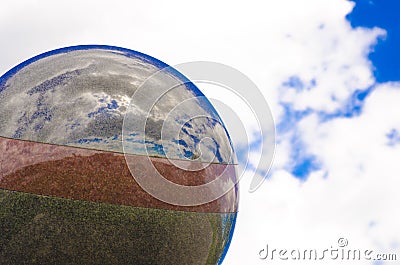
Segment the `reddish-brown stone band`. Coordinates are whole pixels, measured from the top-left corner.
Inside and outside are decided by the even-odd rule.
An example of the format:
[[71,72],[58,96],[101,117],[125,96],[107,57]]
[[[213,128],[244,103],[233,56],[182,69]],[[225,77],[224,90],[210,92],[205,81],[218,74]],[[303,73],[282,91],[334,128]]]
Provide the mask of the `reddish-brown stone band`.
[[[221,213],[237,212],[237,189],[233,188],[217,200],[205,204],[194,206],[181,206],[168,204],[155,198],[142,189],[132,176],[125,159],[124,154],[41,143],[0,137],[0,188],[10,190],[25,192],[34,194],[81,200],[142,207],[186,211]],[[235,178],[235,166],[224,164],[211,164],[202,170],[194,171],[189,171],[177,168],[167,158],[156,158],[150,157],[151,161],[164,178],[181,185],[192,186],[208,183],[220,175],[223,171]],[[147,157],[138,155],[130,155],[138,165],[142,165]],[[151,173],[144,168],[143,176]]]

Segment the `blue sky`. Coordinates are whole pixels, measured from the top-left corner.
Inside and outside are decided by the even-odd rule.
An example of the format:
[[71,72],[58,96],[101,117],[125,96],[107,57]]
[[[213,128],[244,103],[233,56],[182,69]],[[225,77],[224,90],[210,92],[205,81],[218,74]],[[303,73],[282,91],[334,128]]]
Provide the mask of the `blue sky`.
[[400,2],[395,0],[355,0],[356,5],[352,12],[346,17],[350,22],[353,27],[369,27],[367,28],[379,27],[385,29],[387,33],[385,38],[381,39],[372,52],[369,57],[375,68],[374,74],[377,82],[396,81],[400,80],[400,20],[399,18]]
[[[368,53],[368,58],[373,66],[372,70],[376,83],[381,83],[400,80],[400,20],[399,16],[400,6],[400,2],[395,0],[389,0],[385,1],[379,0],[354,0],[355,7],[346,17],[350,24],[355,30],[357,27],[366,28],[380,28],[386,31],[385,36],[378,38],[376,44],[372,48],[372,52]],[[300,179],[306,179],[312,171],[320,169],[319,163],[316,157],[306,153],[301,154],[303,149],[301,139],[296,132],[292,137],[292,158],[293,162],[288,168],[294,176]],[[363,104],[365,99],[375,87],[371,86],[366,88],[361,88],[353,93],[343,105],[343,108],[333,113],[319,112],[318,115],[321,120],[325,120],[340,117],[351,117],[359,115],[362,111]],[[281,103],[284,109],[285,117],[280,124],[277,124],[278,133],[283,133],[289,129],[293,129],[293,123],[296,123],[306,116],[314,112],[310,109],[300,111],[293,109],[290,104]],[[316,84],[315,78],[306,83],[297,76],[290,76],[287,81],[282,84],[287,89],[293,89],[297,91],[308,90]],[[388,135],[391,145],[399,139],[397,130],[392,130]]]
[[[368,56],[374,67],[374,75],[376,82],[381,83],[400,80],[400,19],[399,15],[400,7],[400,2],[395,0],[383,1],[375,0],[355,0],[356,5],[352,12],[346,16],[346,17],[353,27],[366,27],[370,28],[377,27],[384,29],[386,32],[386,36],[380,39],[375,47],[373,52]],[[395,128],[387,134],[389,145],[394,145],[398,143],[400,138],[399,133]]]

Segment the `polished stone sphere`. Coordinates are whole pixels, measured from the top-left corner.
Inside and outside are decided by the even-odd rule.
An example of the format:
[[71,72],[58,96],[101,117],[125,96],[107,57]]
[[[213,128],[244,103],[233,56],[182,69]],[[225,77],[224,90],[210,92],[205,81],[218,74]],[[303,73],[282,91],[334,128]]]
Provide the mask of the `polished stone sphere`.
[[[220,264],[228,249],[233,233],[237,214],[238,192],[233,151],[229,136],[217,112],[196,86],[180,73],[159,60],[131,50],[116,47],[95,45],[68,47],[41,54],[18,65],[0,77],[0,264]],[[166,186],[150,181],[161,177],[168,182]],[[222,176],[224,180],[211,187],[206,186]],[[184,197],[178,191],[181,186],[189,189]],[[206,187],[200,192],[193,192],[198,187]]]

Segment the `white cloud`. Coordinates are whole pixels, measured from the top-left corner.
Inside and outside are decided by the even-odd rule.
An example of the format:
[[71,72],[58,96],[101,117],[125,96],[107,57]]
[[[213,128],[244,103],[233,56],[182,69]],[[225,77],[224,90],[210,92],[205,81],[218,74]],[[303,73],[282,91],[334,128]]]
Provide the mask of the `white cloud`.
[[352,221],[345,224],[353,231],[359,230],[362,226],[366,227],[371,222],[375,223],[374,228],[365,240],[375,240],[382,247],[389,249],[400,241],[400,235],[396,226],[400,221],[397,217],[398,193],[397,188],[400,183],[396,173],[400,170],[398,159],[400,152],[399,146],[390,146],[387,135],[394,129],[399,130],[400,119],[398,115],[394,115],[400,99],[400,93],[399,84],[388,84],[378,85],[365,102],[364,110],[360,116],[351,119],[345,118],[332,120],[322,124],[317,123],[315,117],[310,117],[300,125],[304,138],[310,151],[320,159],[328,173],[326,182],[331,186],[325,191],[333,193],[340,191],[340,198],[345,198],[342,203],[344,209],[349,209],[347,213]]
[[[172,65],[193,60],[211,60],[232,66],[243,72],[255,82],[266,97],[277,122],[284,123],[286,118],[280,103],[288,103],[295,110],[311,109],[315,111],[336,112],[356,89],[365,89],[375,83],[371,72],[372,66],[367,57],[378,37],[385,33],[379,29],[351,29],[344,16],[351,11],[353,4],[344,0],[293,0],[245,2],[241,1],[201,1],[190,4],[186,1],[15,1],[7,0],[2,3],[0,14],[0,32],[2,39],[0,46],[0,73],[4,72],[21,61],[41,52],[65,46],[80,44],[107,44],[125,47],[149,54]],[[400,240],[396,207],[399,165],[399,146],[386,146],[386,135],[394,128],[400,129],[398,102],[399,92],[397,83],[377,86],[367,99],[362,115],[351,118],[336,118],[320,124],[316,114],[311,114],[296,124],[292,120],[284,134],[279,135],[273,176],[256,192],[248,194],[249,176],[243,179],[239,215],[233,242],[224,264],[268,264],[258,258],[258,251],[267,243],[277,247],[330,247],[341,236],[347,237],[352,247],[370,246],[386,250],[394,247]],[[304,144],[305,152],[315,155],[322,166],[321,170],[313,172],[306,181],[300,181],[286,170],[291,163],[292,139],[295,133]],[[283,83],[294,76],[311,88],[298,91],[285,87]]]

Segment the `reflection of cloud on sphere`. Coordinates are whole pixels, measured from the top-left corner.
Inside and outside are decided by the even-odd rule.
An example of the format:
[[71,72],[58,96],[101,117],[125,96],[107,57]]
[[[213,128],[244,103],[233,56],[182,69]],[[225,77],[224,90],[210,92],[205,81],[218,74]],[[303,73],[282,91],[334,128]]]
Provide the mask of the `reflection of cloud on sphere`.
[[[122,124],[132,96],[138,87],[148,78],[166,65],[138,54],[132,54],[120,50],[98,49],[73,50],[52,55],[33,62],[20,70],[2,83],[0,130],[3,136],[22,139],[103,150],[104,146],[116,152],[122,152],[121,133]],[[212,120],[219,120],[218,116],[205,98],[196,90],[186,84],[182,84],[161,96],[157,102],[149,102],[146,97],[139,99],[134,106],[129,109],[133,111],[129,116],[133,123],[146,115],[146,146],[150,155],[164,156],[165,151],[170,158],[190,158],[199,156],[200,140],[206,136],[216,140],[217,145],[202,148],[202,157],[207,160],[213,159],[217,162],[231,162],[231,147],[225,131],[221,125]],[[161,143],[161,129],[164,125],[167,132],[170,123],[163,124],[170,112],[180,105],[179,110],[174,112],[174,120],[181,128],[180,132],[167,142]],[[132,148],[125,148],[127,152],[145,154],[143,143],[138,141],[141,129],[133,127],[134,131],[126,137],[126,141],[131,142]],[[170,72],[157,79],[151,80],[153,86],[164,86],[172,79],[174,83],[181,78]],[[187,112],[211,118],[209,122],[191,120],[187,120]],[[141,106],[154,105],[150,113],[143,113]],[[188,104],[180,104],[186,100],[190,100]]]

